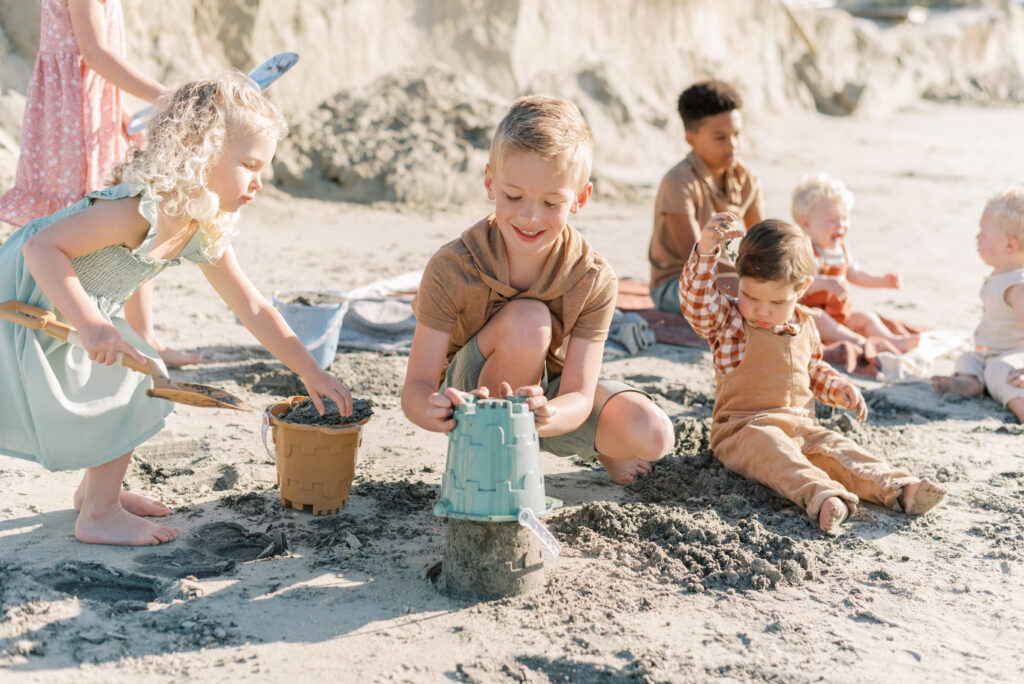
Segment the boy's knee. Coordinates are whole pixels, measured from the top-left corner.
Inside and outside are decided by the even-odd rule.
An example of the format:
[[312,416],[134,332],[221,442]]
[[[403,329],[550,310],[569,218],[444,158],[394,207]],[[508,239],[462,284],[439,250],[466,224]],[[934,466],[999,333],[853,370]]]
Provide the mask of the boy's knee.
[[[623,445],[624,449],[631,457],[647,461],[656,461],[672,451],[675,441],[674,426],[666,414],[648,398],[639,392],[622,392],[610,398],[600,418],[609,420],[608,425],[618,433],[614,441]],[[605,415],[609,408],[611,412]]]
[[493,320],[497,325],[491,330],[494,346],[514,349],[521,352],[530,349],[536,349],[546,352],[552,340],[552,321],[550,311],[544,303],[537,300],[524,299],[508,302],[502,310]]

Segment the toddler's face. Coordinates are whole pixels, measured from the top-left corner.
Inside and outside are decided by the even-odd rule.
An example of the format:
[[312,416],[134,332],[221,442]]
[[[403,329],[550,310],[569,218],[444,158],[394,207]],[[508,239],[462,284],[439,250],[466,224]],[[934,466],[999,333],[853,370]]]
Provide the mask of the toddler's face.
[[1007,248],[1008,240],[998,226],[998,218],[992,213],[987,211],[983,213],[979,225],[979,230],[976,237],[977,251],[983,262],[990,266],[997,266],[1001,258],[1007,254]]
[[736,156],[741,146],[741,137],[743,125],[741,113],[738,109],[706,117],[696,131],[686,131],[686,139],[696,154],[709,168],[712,173],[720,173],[733,167],[736,162]]
[[262,131],[253,134],[237,133],[229,133],[224,146],[221,159],[211,168],[206,187],[219,196],[221,211],[234,212],[253,200],[258,190],[262,187],[261,174],[270,163],[276,150],[277,140]]
[[843,203],[824,199],[816,202],[811,208],[803,228],[814,244],[820,248],[832,250],[839,249],[842,240],[848,231],[849,223],[849,214]]
[[758,327],[770,329],[786,323],[792,319],[797,302],[806,289],[809,282],[800,287],[796,287],[788,282],[779,280],[761,280],[742,276],[739,280],[739,290],[737,300],[740,313],[748,323]]
[[485,185],[490,199],[495,201],[496,222],[507,249],[511,252],[526,256],[542,254],[548,251],[566,225],[570,214],[576,213],[589,197],[590,185],[581,193],[577,193],[569,173],[560,169],[554,161],[544,159],[535,154],[523,152],[508,155],[495,170],[487,166],[485,173]]

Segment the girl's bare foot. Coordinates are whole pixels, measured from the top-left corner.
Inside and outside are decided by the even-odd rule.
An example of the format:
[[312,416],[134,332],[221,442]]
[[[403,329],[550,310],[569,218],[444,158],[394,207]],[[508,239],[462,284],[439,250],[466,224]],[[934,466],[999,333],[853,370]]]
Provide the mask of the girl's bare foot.
[[838,497],[830,497],[823,502],[819,513],[819,526],[822,531],[831,534],[838,534],[840,526],[844,523],[849,515],[849,509],[843,500]]
[[170,368],[175,367],[179,367],[201,363],[206,360],[200,354],[183,351],[164,346],[156,349],[165,365]]
[[[122,507],[128,512],[137,516],[156,517],[162,517],[170,514],[171,509],[162,502],[139,494],[122,489],[119,494],[119,500]],[[81,511],[84,494],[84,481],[74,493],[73,504],[76,511]]]
[[904,486],[899,501],[904,512],[909,515],[918,515],[927,512],[940,503],[946,494],[946,490],[940,485],[931,482],[927,479],[922,479],[914,483]]
[[975,376],[967,375],[956,375],[952,376],[932,376],[931,381],[932,386],[938,394],[949,393],[967,396],[981,396],[984,391],[984,386]]
[[112,510],[89,514],[80,513],[75,524],[75,535],[78,540],[87,543],[135,546],[155,545],[168,542],[177,537],[178,528],[171,528],[151,522],[128,512],[118,505]]
[[904,353],[918,346],[920,342],[920,336],[916,334],[910,334],[912,335],[895,336],[888,339],[899,350]]
[[626,460],[617,459],[599,454],[596,457],[599,463],[604,467],[608,474],[611,481],[621,485],[628,485],[634,482],[637,475],[651,471],[651,464],[640,459]]

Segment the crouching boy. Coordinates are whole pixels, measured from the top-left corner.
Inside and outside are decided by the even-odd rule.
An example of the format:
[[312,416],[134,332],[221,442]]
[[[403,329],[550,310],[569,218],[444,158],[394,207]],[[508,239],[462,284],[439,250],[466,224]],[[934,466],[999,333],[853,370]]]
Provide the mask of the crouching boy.
[[466,391],[477,391],[483,396],[504,396],[512,392],[526,397],[534,414],[541,448],[555,454],[597,458],[614,482],[627,485],[670,450],[674,440],[672,423],[647,395],[623,383],[599,378],[604,346],[615,305],[618,284],[609,265],[566,221],[586,203],[593,189],[589,181],[593,147],[591,132],[576,106],[564,100],[531,95],[517,100],[496,129],[483,181],[495,211],[439,250],[427,264],[413,307],[417,320],[402,396],[402,409],[411,422],[430,431],[447,432],[454,428],[453,412]]

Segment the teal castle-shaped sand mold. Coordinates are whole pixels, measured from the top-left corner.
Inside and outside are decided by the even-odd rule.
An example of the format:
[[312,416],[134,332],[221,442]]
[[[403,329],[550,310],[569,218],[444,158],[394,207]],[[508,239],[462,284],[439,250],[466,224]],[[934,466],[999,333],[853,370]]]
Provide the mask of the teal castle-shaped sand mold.
[[563,502],[546,496],[540,464],[539,443],[533,415],[524,398],[494,399],[480,399],[473,397],[457,407],[453,415],[458,425],[450,432],[446,464],[440,497],[433,506],[436,516],[475,521],[516,522],[520,509],[529,508],[540,518],[546,515]]

